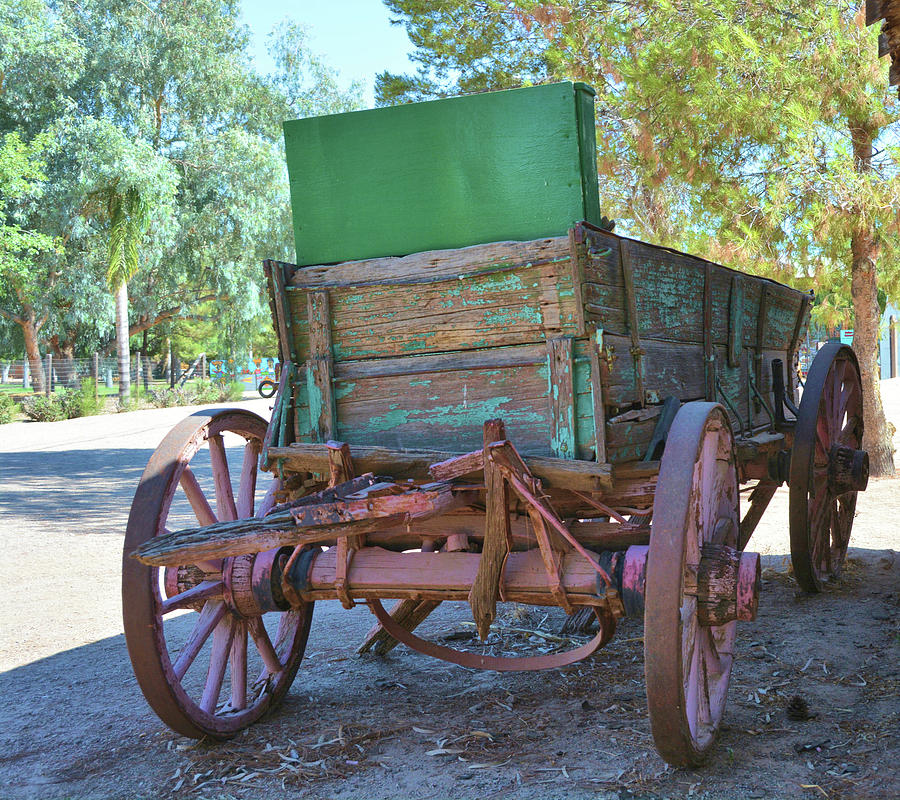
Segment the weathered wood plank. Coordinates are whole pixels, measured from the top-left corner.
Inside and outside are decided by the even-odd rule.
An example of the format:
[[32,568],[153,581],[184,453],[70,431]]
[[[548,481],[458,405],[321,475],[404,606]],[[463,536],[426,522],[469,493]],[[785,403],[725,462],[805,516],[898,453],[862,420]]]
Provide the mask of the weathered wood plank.
[[[769,349],[788,349],[793,332],[792,325],[803,294],[770,280],[747,275],[696,257],[633,240],[627,240],[632,261],[640,339],[651,338],[687,342],[703,342],[703,317],[704,275],[709,264],[712,314],[710,329],[711,342],[715,345],[727,345],[729,329],[729,298],[733,276],[739,276],[744,284],[742,346],[754,346],[761,287],[765,285],[771,294],[773,313],[766,326],[765,347]],[[608,332],[618,335],[628,335],[625,287],[618,251],[623,238],[610,233],[585,229],[584,268],[585,282],[582,288],[586,316]]]
[[505,241],[474,245],[464,248],[426,251],[403,256],[347,261],[338,264],[309,266],[297,268],[290,282],[291,288],[304,289],[390,285],[408,285],[438,282],[514,271],[529,265],[533,266],[562,261],[570,258],[568,237],[561,236],[529,241]]
[[333,386],[333,367],[331,322],[329,308],[329,297],[327,291],[314,291],[307,295],[310,351],[307,363],[307,393],[311,426],[319,441],[327,441],[335,435],[337,424]]
[[275,321],[283,360],[289,360],[296,363],[297,354],[294,341],[291,332],[291,316],[285,290],[286,283],[285,272],[290,266],[280,262],[267,261],[272,283],[271,288],[275,309]]
[[[389,475],[397,479],[428,479],[432,477],[428,470],[431,465],[459,456],[463,453],[434,450],[407,450],[361,445],[351,445],[351,455],[358,472]],[[587,461],[526,456],[525,461],[530,471],[548,485],[587,491],[607,490],[612,488],[611,465]],[[288,447],[270,448],[270,458],[284,458],[285,470],[304,471],[328,474],[328,455],[326,445],[317,443],[295,443]]]
[[472,369],[413,376],[380,376],[356,380],[338,381],[335,386],[338,418],[338,437],[352,445],[376,442],[393,448],[440,449],[449,443],[461,452],[477,449],[481,438],[481,427],[487,419],[499,417],[504,419],[510,437],[525,452],[531,455],[551,456],[551,422],[548,404],[548,367],[545,359],[541,364],[493,369]]
[[404,375],[417,375],[475,369],[496,369],[543,364],[546,360],[546,347],[543,343],[510,347],[492,348],[469,351],[355,361],[347,361],[335,363],[335,378],[340,381],[348,381],[374,377],[386,377]]
[[471,504],[477,497],[477,493],[452,491],[449,484],[432,491],[411,491],[398,495],[306,505],[296,505],[261,519],[241,520],[176,531],[153,538],[137,549],[132,555],[143,563],[154,566],[177,566],[214,558],[222,558],[262,551],[282,546],[312,544],[338,537],[346,537],[392,527],[436,515]]
[[573,380],[574,365],[573,360],[573,340],[567,336],[547,341],[547,360],[549,371],[550,441],[550,448],[554,456],[561,458],[576,458],[575,403]]
[[576,334],[577,324],[573,282],[566,252],[559,262],[527,263],[514,270],[477,275],[462,279],[455,277],[434,283],[405,285],[387,284],[363,287],[336,288],[331,290],[335,359],[342,360],[391,357],[412,354],[436,353],[535,343],[557,336]]
[[506,436],[502,420],[496,419],[485,422],[483,430],[484,449],[483,466],[486,495],[485,529],[482,551],[477,570],[469,592],[468,599],[480,638],[484,641],[488,636],[490,627],[496,615],[496,604],[500,595],[500,578],[504,563],[511,549],[511,535],[509,513],[509,490],[500,468],[490,459],[488,448],[492,443],[504,440]]

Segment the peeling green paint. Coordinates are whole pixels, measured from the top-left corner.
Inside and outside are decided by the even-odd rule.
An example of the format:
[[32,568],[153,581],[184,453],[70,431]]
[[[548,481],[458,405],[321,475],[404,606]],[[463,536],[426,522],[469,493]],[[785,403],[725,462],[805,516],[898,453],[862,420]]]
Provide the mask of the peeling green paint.
[[350,382],[336,381],[334,393],[335,400],[340,400],[350,396],[356,388],[357,384],[354,382]]
[[433,382],[429,379],[419,379],[417,380],[410,380],[409,385],[411,387],[429,386]]
[[392,404],[387,413],[371,417],[369,421],[369,430],[374,432],[393,429],[411,422],[424,422],[457,428],[474,427],[480,429],[485,420],[500,416],[510,423],[524,424],[529,423],[539,424],[545,422],[541,415],[503,407],[513,402],[511,397],[500,396],[481,401],[439,406],[429,409],[404,409]]

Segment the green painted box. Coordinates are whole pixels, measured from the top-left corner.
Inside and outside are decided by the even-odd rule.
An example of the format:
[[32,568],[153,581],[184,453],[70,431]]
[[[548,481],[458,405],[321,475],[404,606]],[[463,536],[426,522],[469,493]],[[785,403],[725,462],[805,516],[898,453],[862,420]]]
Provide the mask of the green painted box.
[[284,122],[284,131],[298,265],[312,265],[454,248],[503,240],[525,241],[563,234],[578,220],[601,224],[597,182],[593,88],[581,83],[561,83]]

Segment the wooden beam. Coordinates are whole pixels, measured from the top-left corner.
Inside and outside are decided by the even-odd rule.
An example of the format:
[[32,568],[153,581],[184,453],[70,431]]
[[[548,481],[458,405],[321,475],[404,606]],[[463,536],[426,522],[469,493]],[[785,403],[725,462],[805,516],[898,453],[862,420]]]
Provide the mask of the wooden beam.
[[573,356],[573,340],[569,337],[561,337],[547,341],[547,360],[549,372],[549,394],[551,433],[551,449],[556,457],[563,459],[574,459],[576,454],[575,413],[573,374],[574,365]]
[[478,499],[477,493],[453,491],[448,484],[429,491],[408,491],[402,494],[290,507],[261,519],[241,520],[182,530],[154,537],[131,555],[143,563],[153,566],[175,566],[196,563],[203,560],[228,557],[263,551],[281,546],[310,544],[397,526],[466,506]]
[[489,457],[488,448],[491,444],[505,439],[505,430],[501,420],[489,420],[484,425],[484,470],[486,493],[486,515],[484,541],[476,575],[467,598],[482,642],[487,639],[490,627],[496,617],[496,604],[500,594],[500,578],[504,563],[511,549],[511,535],[509,515],[509,491],[502,473]]
[[621,239],[619,243],[620,258],[624,284],[624,291],[628,328],[631,339],[631,354],[634,366],[634,379],[637,396],[637,401],[642,407],[645,403],[643,373],[642,350],[640,340],[640,332],[636,301],[630,245],[627,240]]
[[[430,450],[396,450],[387,448],[350,444],[351,455],[358,471],[391,476],[398,479],[449,479],[439,471],[431,473],[428,468],[467,454]],[[581,491],[603,491],[612,489],[612,466],[588,461],[526,456],[524,459],[530,471],[546,485],[562,488],[575,488]],[[285,468],[298,472],[329,473],[328,451],[324,443],[298,443],[287,447],[269,448],[269,457],[284,459]],[[481,463],[470,471],[481,470]]]
[[324,442],[334,437],[337,429],[333,384],[334,370],[333,364],[329,299],[327,291],[310,291],[307,296],[310,350],[307,365],[307,386],[309,402],[310,424],[320,442]]

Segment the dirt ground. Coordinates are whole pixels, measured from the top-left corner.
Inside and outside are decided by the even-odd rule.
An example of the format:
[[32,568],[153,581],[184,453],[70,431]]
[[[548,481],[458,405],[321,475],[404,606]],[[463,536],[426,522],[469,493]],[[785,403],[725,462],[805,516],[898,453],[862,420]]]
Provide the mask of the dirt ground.
[[[123,532],[134,487],[151,452],[167,430],[187,413],[184,409],[163,409],[53,423],[17,423],[0,428],[0,598],[5,611],[0,646],[0,798],[21,798],[421,798],[898,798],[900,785],[900,479],[874,481],[860,499],[844,580],[820,596],[799,596],[788,572],[787,492],[781,489],[749,545],[766,556],[759,619],[739,627],[737,654],[720,740],[707,766],[696,771],[669,769],[653,749],[644,693],[641,621],[623,620],[613,641],[589,660],[550,673],[479,673],[438,662],[399,647],[384,659],[353,653],[373,621],[366,609],[343,610],[338,603],[317,604],[305,660],[282,708],[226,745],[191,741],[170,732],[149,709],[134,679],[121,630],[120,565]],[[554,644],[562,613],[506,608],[493,644],[518,651]],[[446,604],[419,629],[430,638],[463,640],[472,631],[466,606]],[[900,378],[881,384],[889,416],[900,429]],[[795,694],[806,699],[810,720],[790,720],[785,709]],[[241,404],[267,416],[267,401],[249,401]]]

